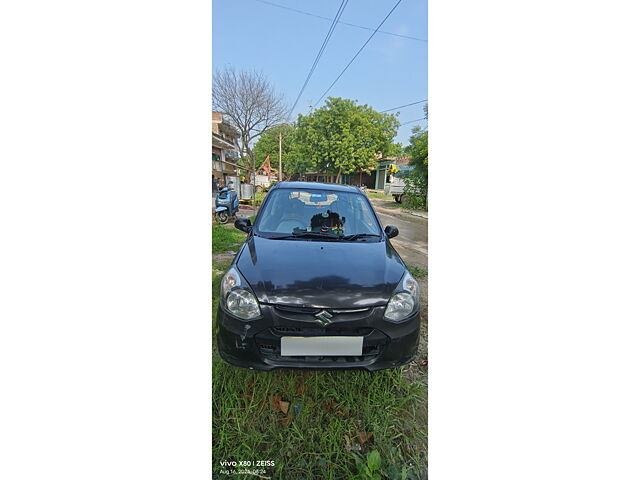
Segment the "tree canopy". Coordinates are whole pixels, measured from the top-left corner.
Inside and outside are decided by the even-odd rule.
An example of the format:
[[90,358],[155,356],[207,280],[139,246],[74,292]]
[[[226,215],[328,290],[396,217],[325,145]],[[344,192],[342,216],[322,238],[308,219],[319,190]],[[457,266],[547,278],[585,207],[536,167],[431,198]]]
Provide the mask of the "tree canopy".
[[414,127],[412,131],[412,135],[409,140],[410,143],[406,149],[407,154],[411,156],[410,165],[414,166],[416,172],[421,174],[426,178],[428,175],[428,131],[424,130],[419,127]]
[[278,164],[279,146],[279,135],[282,134],[282,158],[283,174],[285,178],[293,174],[301,174],[313,168],[314,166],[311,160],[300,154],[299,148],[296,142],[296,134],[294,126],[290,124],[280,124],[270,129],[261,135],[259,139],[254,146],[254,151],[257,164],[261,164],[267,156],[270,156],[271,164],[273,168],[277,168]]
[[358,105],[353,100],[329,97],[324,106],[306,115],[299,115],[296,125],[295,142],[295,153],[309,162],[311,167],[318,171],[337,175],[355,173],[376,165],[376,155],[384,156],[398,149],[393,143],[399,123],[395,115],[377,112],[367,105]]
[[411,157],[409,163],[415,167],[411,174],[406,179],[405,192],[408,208],[427,208],[428,172],[428,130],[417,127],[412,128],[412,135],[409,139],[410,143],[406,148],[406,153]]

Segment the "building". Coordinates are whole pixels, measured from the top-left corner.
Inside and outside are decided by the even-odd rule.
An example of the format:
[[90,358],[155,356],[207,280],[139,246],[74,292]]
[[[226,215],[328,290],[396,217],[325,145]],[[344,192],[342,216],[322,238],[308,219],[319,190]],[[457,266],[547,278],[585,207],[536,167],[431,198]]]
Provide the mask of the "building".
[[392,164],[398,167],[403,166],[408,166],[410,157],[406,156],[399,157],[397,156],[388,156],[378,159],[378,165],[376,170],[374,186],[369,188],[372,188],[378,190],[384,190],[385,184],[391,182],[389,168]]
[[[408,156],[388,156],[386,157],[381,157],[377,159],[378,164],[366,170],[360,172],[349,174],[342,174],[340,180],[340,184],[353,185],[359,186],[364,184],[368,189],[380,190],[384,190],[385,184],[391,181],[391,173],[390,168],[392,164],[404,170],[408,166],[410,157]],[[335,181],[335,175],[319,172],[307,172],[300,178],[307,181],[326,182],[330,182]]]
[[222,113],[213,111],[212,114],[212,184],[227,182],[227,177],[237,175],[239,167],[237,163],[239,156],[239,150],[237,144],[239,134],[224,118]]

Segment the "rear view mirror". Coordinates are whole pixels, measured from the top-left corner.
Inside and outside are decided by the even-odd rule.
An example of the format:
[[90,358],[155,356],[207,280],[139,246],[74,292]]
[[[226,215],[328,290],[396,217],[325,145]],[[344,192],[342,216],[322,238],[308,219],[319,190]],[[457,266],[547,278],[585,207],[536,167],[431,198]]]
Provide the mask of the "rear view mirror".
[[388,238],[392,238],[397,236],[399,233],[399,231],[397,227],[393,226],[386,226],[384,230],[384,231]]
[[249,218],[238,218],[234,223],[235,228],[247,233],[250,233],[252,230],[251,222]]

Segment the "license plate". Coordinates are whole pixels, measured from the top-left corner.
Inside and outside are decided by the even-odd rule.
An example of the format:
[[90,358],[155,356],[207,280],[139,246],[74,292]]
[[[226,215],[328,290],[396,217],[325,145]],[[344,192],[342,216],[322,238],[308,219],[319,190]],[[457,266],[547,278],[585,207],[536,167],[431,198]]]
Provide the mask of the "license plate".
[[331,336],[299,337],[288,336],[281,338],[281,356],[358,356],[362,355],[363,341],[363,336]]

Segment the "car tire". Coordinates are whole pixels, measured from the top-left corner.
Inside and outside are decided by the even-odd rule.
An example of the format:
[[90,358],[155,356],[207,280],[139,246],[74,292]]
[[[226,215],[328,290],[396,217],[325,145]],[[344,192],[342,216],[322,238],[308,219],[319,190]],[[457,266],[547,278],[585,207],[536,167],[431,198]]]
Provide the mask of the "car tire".
[[404,194],[400,195],[398,197],[398,203],[402,204],[403,202],[403,200]]
[[394,195],[393,197],[395,202],[398,203],[400,203],[400,199],[398,195]]

